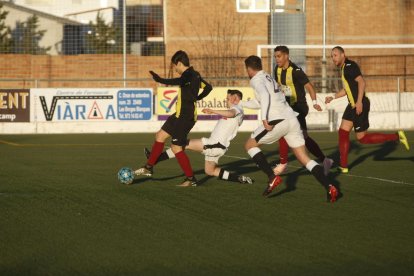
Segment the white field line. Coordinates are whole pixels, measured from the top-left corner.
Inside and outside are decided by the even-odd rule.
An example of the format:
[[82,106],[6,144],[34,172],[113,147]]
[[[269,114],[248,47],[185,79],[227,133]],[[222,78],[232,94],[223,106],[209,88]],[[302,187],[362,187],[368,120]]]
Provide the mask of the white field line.
[[[341,174],[348,177],[362,178],[374,180],[391,183],[404,185],[413,186],[414,186],[414,183],[409,183],[407,182],[394,180],[381,178],[369,176],[363,176],[351,174]],[[236,156],[228,155],[224,155],[224,156],[229,158],[245,160],[249,160],[249,158]],[[303,166],[302,167],[289,165],[289,167],[296,168],[302,168]]]

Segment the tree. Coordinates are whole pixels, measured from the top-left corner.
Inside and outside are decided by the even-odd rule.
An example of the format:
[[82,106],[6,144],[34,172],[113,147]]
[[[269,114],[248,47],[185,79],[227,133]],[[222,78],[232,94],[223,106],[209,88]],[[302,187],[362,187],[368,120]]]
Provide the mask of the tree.
[[38,30],[39,26],[39,20],[36,15],[32,15],[24,22],[17,21],[16,27],[13,31],[14,44],[14,48],[13,52],[19,54],[32,54],[36,55],[41,54],[46,54],[52,47],[40,47],[39,43],[43,37],[47,30]]
[[13,45],[13,41],[11,35],[11,31],[10,27],[6,26],[5,21],[6,18],[9,12],[5,11],[3,11],[3,4],[0,3],[0,53],[4,54],[11,53],[12,53]]
[[[247,27],[247,22],[240,13],[228,12],[224,4],[214,6],[214,11],[208,19],[208,23],[207,33],[201,33],[199,26],[201,21],[194,22],[190,19],[189,24],[191,24],[193,32],[197,35],[195,39],[190,39],[196,52],[198,57],[201,58],[201,64],[204,76],[221,78],[215,82],[215,85],[235,85],[234,81],[230,83],[228,80],[237,76],[240,69],[240,61],[242,58],[240,54],[240,49],[245,39],[245,35]],[[189,37],[195,37],[192,33]],[[201,24],[207,24],[205,22]]]
[[122,53],[122,38],[121,33],[114,25],[110,23],[106,23],[102,15],[98,12],[96,19],[96,23],[90,22],[89,24],[89,28],[86,40],[87,53],[105,54],[114,53]]

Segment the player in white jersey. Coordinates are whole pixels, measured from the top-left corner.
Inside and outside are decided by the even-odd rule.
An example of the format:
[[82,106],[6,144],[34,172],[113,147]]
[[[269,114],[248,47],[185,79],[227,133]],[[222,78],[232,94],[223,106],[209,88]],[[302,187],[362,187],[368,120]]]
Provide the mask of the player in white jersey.
[[247,73],[250,78],[250,84],[254,91],[256,99],[243,103],[244,107],[261,109],[261,114],[262,124],[253,132],[250,138],[246,141],[245,148],[258,167],[268,176],[269,182],[263,194],[265,196],[269,195],[275,187],[279,185],[282,181],[281,177],[275,174],[262,151],[260,149],[260,145],[273,143],[284,137],[286,141],[299,161],[304,165],[325,188],[327,192],[328,200],[332,202],[336,201],[339,193],[338,189],[330,183],[324,173],[324,169],[315,161],[310,159],[305,149],[305,142],[300,125],[296,117],[298,113],[294,112],[287,102],[284,95],[279,89],[274,79],[268,74],[262,70],[262,66],[261,59],[256,56],[250,56],[245,60],[245,64]]
[[[230,145],[231,140],[236,136],[239,128],[243,121],[244,113],[243,108],[239,104],[242,98],[242,93],[238,90],[233,90],[229,89],[227,92],[227,96],[226,100],[229,108],[227,110],[203,109],[202,112],[208,114],[216,114],[222,116],[217,122],[209,138],[194,139],[190,139],[185,149],[187,149],[199,152],[205,155],[205,173],[211,176],[215,176],[221,179],[236,182],[252,184],[254,182],[250,177],[236,174],[220,168],[218,165],[218,161],[225,153]],[[174,158],[175,156],[171,149],[168,149],[161,154],[157,161],[158,162],[168,159]],[[145,154],[149,155],[150,153],[148,149],[145,149]]]

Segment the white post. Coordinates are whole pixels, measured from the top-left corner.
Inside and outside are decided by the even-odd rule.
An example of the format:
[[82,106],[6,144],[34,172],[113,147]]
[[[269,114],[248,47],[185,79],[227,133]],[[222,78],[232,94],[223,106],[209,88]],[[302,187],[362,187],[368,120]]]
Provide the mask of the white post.
[[126,55],[127,50],[126,45],[126,0],[123,0],[123,81],[123,86],[126,87],[127,70],[127,66],[126,64],[127,60]]
[[398,119],[397,123],[398,125],[398,129],[400,129],[400,119],[401,101],[400,84],[400,77],[397,77],[397,113]]
[[327,85],[326,79],[327,75],[326,70],[326,0],[324,0],[323,3],[323,40],[322,59],[322,93],[326,93],[326,83]]
[[[269,1],[270,9],[270,44],[273,45],[274,43],[273,35],[274,35],[273,21],[274,11],[274,4],[273,6],[274,1],[270,0],[272,1]],[[273,74],[273,70],[274,66],[273,61],[273,56],[274,55],[270,54],[269,59],[269,74],[274,77]],[[269,51],[268,49],[268,53],[269,55]],[[270,52],[272,53],[271,50]]]

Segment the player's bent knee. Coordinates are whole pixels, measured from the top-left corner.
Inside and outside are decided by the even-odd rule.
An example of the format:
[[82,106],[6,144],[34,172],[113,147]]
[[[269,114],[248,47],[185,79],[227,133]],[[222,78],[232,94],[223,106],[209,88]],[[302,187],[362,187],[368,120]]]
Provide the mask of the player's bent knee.
[[171,144],[171,149],[174,154],[176,154],[181,151],[183,150],[182,146],[178,146],[178,145]]
[[257,147],[258,146],[256,141],[254,139],[250,138],[246,141],[245,146],[245,150],[247,151],[252,148],[255,147]]
[[155,137],[156,141],[161,142],[165,142],[165,141],[169,136],[169,134],[164,131],[162,129],[158,131],[155,135]]
[[214,176],[214,170],[209,169],[205,169],[205,174],[209,176]]
[[358,142],[362,144],[369,144],[369,141],[366,136],[361,136],[363,137],[357,137]]

